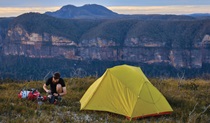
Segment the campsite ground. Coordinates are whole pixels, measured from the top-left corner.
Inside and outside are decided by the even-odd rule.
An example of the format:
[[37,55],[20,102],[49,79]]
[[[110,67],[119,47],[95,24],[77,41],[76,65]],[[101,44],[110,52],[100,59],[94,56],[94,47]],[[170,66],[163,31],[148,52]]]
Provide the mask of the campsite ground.
[[[2,80],[0,86],[0,90],[1,94],[0,99],[0,122],[32,122],[74,122],[79,123],[84,122],[88,122],[101,123],[99,122],[114,123],[118,122],[123,123],[127,123],[131,121],[129,121],[123,116],[111,113],[106,112],[92,111],[80,111],[80,105],[79,101],[82,96],[90,85],[97,79],[93,77],[88,77],[84,78],[64,78],[67,86],[68,94],[64,97],[62,102],[56,105],[48,104],[50,103],[44,101],[42,105],[38,105],[36,101],[31,101],[24,99],[19,99],[17,95],[21,89],[26,88],[24,89],[34,88],[38,89],[41,94],[46,95],[42,88],[44,81],[18,82],[11,80]],[[156,123],[158,122],[163,123],[201,123],[206,123],[210,122],[210,81],[202,79],[180,79],[168,78],[164,79],[156,78],[150,78],[151,83],[164,95],[170,104],[174,111],[173,114],[156,117],[145,118],[137,120],[132,120],[131,122],[145,122]]]

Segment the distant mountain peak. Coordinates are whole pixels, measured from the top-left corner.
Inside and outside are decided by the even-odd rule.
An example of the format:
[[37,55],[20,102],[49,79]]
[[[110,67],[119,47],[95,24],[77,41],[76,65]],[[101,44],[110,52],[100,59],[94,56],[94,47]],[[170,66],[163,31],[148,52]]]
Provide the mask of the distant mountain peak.
[[[65,5],[65,6],[61,7],[61,9],[60,10],[70,10],[70,9],[74,9],[77,8],[76,6],[73,5]],[[58,11],[59,11],[59,10]]]
[[82,8],[88,11],[97,15],[104,15],[111,16],[116,15],[118,14],[110,10],[103,6],[95,4],[87,4],[81,7]]
[[45,14],[55,17],[60,18],[64,18],[68,19],[73,18],[108,18],[118,15],[118,14],[110,10],[103,6],[95,4],[86,4],[80,7],[77,7],[73,5],[66,5],[62,7],[58,10],[54,12],[46,12]]

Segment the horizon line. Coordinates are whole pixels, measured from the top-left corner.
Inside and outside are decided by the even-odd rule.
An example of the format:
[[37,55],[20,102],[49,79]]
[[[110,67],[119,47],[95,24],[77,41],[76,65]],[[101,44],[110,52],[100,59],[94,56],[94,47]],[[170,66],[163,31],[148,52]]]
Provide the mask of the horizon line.
[[[170,5],[168,6],[107,6],[106,8],[116,13],[121,14],[135,15],[138,14],[166,14],[181,15],[192,14],[201,13],[210,14],[210,5]],[[59,10],[62,6],[47,7],[41,6],[43,7],[38,6],[40,7],[0,7],[0,17],[16,17],[20,15],[25,13],[34,12],[43,13],[51,11],[55,11]]]

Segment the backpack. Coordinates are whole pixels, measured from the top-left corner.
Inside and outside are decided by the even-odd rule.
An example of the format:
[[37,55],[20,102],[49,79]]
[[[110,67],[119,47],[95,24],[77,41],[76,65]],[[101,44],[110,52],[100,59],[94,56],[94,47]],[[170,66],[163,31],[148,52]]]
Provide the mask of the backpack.
[[29,89],[27,90],[23,89],[18,93],[18,97],[21,98],[31,100],[35,100],[40,96],[40,92],[38,90],[31,88],[33,89]]

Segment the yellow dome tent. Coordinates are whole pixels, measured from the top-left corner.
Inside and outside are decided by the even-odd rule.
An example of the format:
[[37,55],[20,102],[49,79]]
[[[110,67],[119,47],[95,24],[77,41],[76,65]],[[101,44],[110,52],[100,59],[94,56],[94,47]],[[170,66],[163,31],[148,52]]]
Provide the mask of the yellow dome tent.
[[114,113],[123,115],[131,119],[137,117],[141,117],[152,116],[171,113],[173,110],[165,98],[152,84],[147,78],[139,67],[137,67],[126,65],[121,65],[111,68],[107,69],[105,73],[90,86],[83,96],[80,101],[81,105],[80,110],[91,110],[106,111]]

